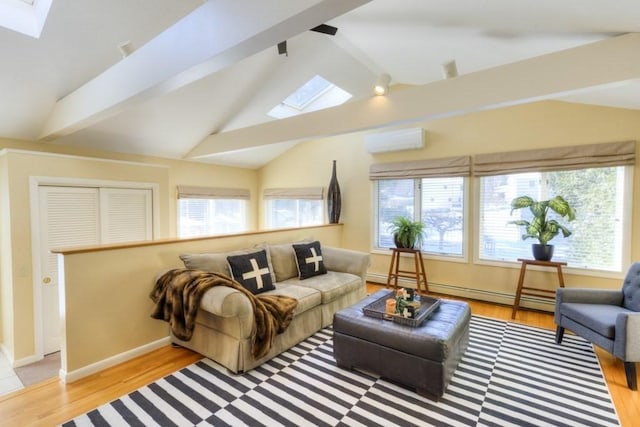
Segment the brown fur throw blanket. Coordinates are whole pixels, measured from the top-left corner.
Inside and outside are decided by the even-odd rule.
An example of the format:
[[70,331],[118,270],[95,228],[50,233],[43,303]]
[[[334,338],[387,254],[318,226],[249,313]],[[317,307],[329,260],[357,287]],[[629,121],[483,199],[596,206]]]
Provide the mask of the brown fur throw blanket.
[[293,312],[299,302],[292,297],[273,295],[254,295],[239,283],[228,277],[219,274],[196,270],[178,269],[172,269],[158,278],[152,291],[150,297],[156,305],[151,317],[169,322],[173,334],[178,338],[185,341],[190,340],[195,326],[195,320],[200,304],[201,298],[208,289],[215,286],[226,286],[231,287],[245,294],[252,303],[255,316],[255,326],[252,335],[252,354],[257,359],[267,354],[276,335],[286,330],[293,318]]

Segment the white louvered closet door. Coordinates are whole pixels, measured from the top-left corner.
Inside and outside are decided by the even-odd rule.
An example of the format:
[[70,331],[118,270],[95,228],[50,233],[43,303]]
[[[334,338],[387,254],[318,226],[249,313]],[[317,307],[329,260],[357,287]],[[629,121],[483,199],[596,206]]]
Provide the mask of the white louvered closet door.
[[148,240],[152,239],[152,190],[140,189],[102,188],[100,190],[102,243],[116,243]]
[[40,186],[39,190],[40,230],[40,238],[42,298],[43,348],[45,354],[60,350],[61,329],[60,316],[57,255],[49,253],[51,249],[75,246],[93,245],[100,243],[99,204],[99,194],[97,188],[56,187]]
[[80,246],[148,240],[152,239],[152,191],[148,189],[135,189],[51,186],[39,186],[41,272],[42,294],[42,326],[44,355],[60,349],[61,332],[57,256],[50,253],[51,249]]

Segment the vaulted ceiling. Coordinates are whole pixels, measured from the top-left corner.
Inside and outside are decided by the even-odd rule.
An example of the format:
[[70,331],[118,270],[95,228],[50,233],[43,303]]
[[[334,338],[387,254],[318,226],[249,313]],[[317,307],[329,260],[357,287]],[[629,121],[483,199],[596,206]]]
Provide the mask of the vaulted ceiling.
[[[521,2],[510,0],[402,0],[206,0],[118,0],[48,1],[0,0],[0,12],[12,7],[27,12],[51,3],[39,37],[0,26],[0,137],[39,141],[45,144],[65,144],[111,151],[178,158],[257,168],[300,141],[340,133],[374,129],[441,116],[543,99],[552,99],[636,109],[640,109],[640,37],[640,18],[640,3],[636,0],[603,1],[583,0]],[[267,113],[297,88],[317,74],[354,95],[345,105],[281,120],[270,118]],[[374,99],[371,86],[382,72],[391,75],[391,92],[386,100]],[[459,77],[443,80],[442,64],[455,59]],[[324,22],[339,28],[335,37],[307,30]],[[118,46],[128,41],[133,52],[124,58]],[[288,55],[279,55],[276,45],[286,39]]]

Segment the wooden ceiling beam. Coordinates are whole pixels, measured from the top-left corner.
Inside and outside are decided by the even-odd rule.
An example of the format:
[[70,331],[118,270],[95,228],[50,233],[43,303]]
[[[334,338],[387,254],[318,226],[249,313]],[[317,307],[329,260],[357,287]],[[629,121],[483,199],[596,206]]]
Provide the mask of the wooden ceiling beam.
[[371,0],[263,0],[259,1],[209,0],[146,44],[84,85],[57,101],[40,135],[40,139],[50,139],[69,134],[92,125],[149,99],[166,94],[222,69],[269,47],[275,47],[278,43],[345,13]]
[[631,33],[601,41],[505,65],[415,87],[390,92],[388,96],[370,98],[351,102],[332,108],[211,135],[194,148],[185,158],[204,158],[210,155],[276,143],[315,139],[414,122],[545,99],[550,99],[604,85],[615,84],[640,78],[640,33]]

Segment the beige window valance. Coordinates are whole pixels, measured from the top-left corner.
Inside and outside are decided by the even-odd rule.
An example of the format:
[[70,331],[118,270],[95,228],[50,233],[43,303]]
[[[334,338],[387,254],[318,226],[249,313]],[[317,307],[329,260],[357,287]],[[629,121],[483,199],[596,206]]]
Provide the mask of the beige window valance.
[[177,186],[178,198],[189,198],[193,199],[196,198],[209,199],[213,198],[218,199],[238,199],[249,200],[250,196],[250,192],[248,189],[234,188],[220,188],[210,187],[188,186]]
[[324,187],[308,187],[306,188],[269,188],[264,190],[263,197],[265,200],[280,199],[295,199],[318,200],[322,200],[324,197]]
[[483,176],[530,172],[579,169],[595,167],[603,167],[633,165],[635,161],[635,141],[620,142],[563,147],[487,154],[479,154],[474,157],[473,172],[474,176]]
[[369,176],[371,180],[392,179],[408,179],[438,177],[445,177],[470,176],[470,156],[454,157],[389,163],[373,164],[370,167],[370,171]]

